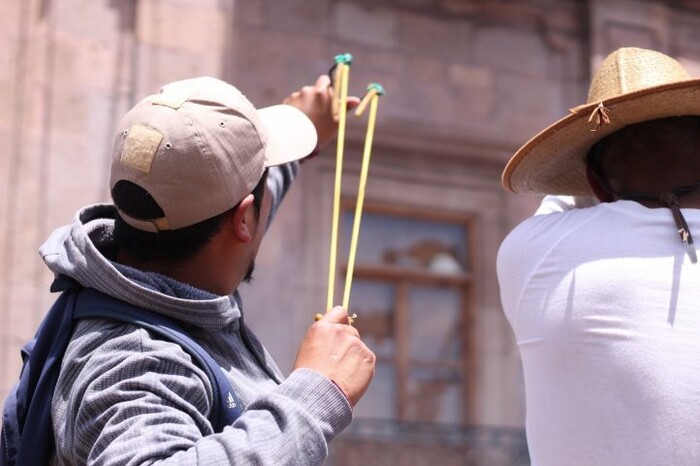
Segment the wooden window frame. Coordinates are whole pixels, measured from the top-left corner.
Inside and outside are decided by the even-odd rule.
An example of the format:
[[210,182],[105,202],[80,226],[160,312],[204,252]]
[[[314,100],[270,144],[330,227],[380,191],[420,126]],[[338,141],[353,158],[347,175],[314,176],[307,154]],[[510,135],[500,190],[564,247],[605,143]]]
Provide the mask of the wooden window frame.
[[[478,243],[477,216],[473,214],[448,212],[431,209],[411,207],[375,201],[365,201],[363,214],[369,213],[427,222],[448,223],[463,226],[465,233],[466,256],[464,260],[465,271],[460,273],[441,274],[389,265],[372,265],[355,263],[354,279],[393,284],[395,292],[395,314],[393,331],[395,336],[395,355],[391,358],[379,358],[393,364],[396,371],[396,405],[397,420],[405,422],[408,418],[409,395],[408,390],[411,365],[438,367],[441,363],[434,361],[411,360],[409,352],[409,328],[410,310],[409,294],[412,286],[424,286],[449,288],[458,292],[460,297],[459,320],[460,335],[462,344],[460,357],[456,363],[449,361],[443,363],[444,367],[455,367],[459,370],[462,401],[461,423],[465,425],[472,424],[476,418],[475,405],[478,371],[474,337],[475,288],[477,280],[475,267]],[[344,197],[341,201],[341,211],[354,213],[356,200]],[[344,281],[347,265],[347,259],[339,269],[339,284]]]

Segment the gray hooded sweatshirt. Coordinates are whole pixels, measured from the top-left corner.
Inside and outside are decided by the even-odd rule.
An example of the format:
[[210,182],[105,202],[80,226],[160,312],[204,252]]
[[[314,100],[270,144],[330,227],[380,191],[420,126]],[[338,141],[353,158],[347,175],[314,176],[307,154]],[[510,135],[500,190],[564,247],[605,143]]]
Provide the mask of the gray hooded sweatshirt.
[[[240,298],[237,292],[230,296],[217,296],[155,273],[146,273],[109,260],[117,249],[112,235],[116,209],[112,205],[98,204],[80,210],[72,224],[55,230],[40,249],[40,254],[53,273],[70,276],[85,287],[92,287],[117,298],[175,319],[205,348],[224,370],[244,406],[243,414],[221,433],[214,433],[208,419],[214,394],[208,377],[183,349],[136,326],[106,319],[85,319],[78,322],[64,358],[52,405],[56,450],[53,463],[61,465],[143,465],[147,464],[208,465],[312,465],[322,463],[327,455],[329,442],[352,421],[352,410],[347,400],[334,383],[319,373],[306,369],[296,369],[285,381],[268,353],[244,324]],[[268,184],[273,196],[273,213],[293,180],[297,166],[291,164],[269,170]]]

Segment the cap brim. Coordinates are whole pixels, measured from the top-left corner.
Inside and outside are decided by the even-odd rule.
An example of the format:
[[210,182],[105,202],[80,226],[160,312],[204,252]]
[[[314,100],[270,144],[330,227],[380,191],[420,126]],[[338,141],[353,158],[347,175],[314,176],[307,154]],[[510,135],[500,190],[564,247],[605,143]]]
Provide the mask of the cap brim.
[[282,164],[301,159],[311,154],[316,147],[317,141],[317,134],[314,126],[310,119],[301,111],[293,106],[281,104],[256,110],[267,132],[266,160],[265,165],[268,167]]

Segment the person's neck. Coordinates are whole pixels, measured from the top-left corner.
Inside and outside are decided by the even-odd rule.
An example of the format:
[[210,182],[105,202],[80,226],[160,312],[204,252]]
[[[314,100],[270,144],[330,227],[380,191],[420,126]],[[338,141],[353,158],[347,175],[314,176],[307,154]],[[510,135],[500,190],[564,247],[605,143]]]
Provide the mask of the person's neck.
[[[679,204],[681,208],[690,209],[688,208],[696,209],[700,209],[700,199],[686,199],[684,195],[683,197],[679,197]],[[648,208],[666,208],[667,206],[660,201],[640,200],[636,200],[634,201]]]
[[[647,193],[661,193],[661,190],[657,189],[651,190],[650,188],[643,193],[629,192],[619,192],[615,194],[616,199],[624,199],[631,200],[650,208],[667,207],[661,198],[661,194],[656,195]],[[680,207],[687,209],[700,209],[700,184],[697,189],[689,189],[693,187],[691,185],[687,191],[682,189],[668,191],[676,194]]]

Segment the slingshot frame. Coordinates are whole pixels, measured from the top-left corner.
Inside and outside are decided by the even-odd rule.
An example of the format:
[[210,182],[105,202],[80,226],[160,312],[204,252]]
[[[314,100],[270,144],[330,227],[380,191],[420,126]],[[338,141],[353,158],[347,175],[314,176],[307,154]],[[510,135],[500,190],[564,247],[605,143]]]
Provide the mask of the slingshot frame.
[[[327,298],[327,311],[333,307],[334,303],[335,280],[337,263],[338,234],[343,164],[343,153],[345,142],[345,129],[347,118],[347,105],[349,74],[349,69],[352,62],[352,57],[349,53],[335,56],[335,63],[330,73],[332,77],[333,86],[338,92],[334,93],[333,106],[334,115],[338,115],[339,124],[336,153],[336,162],[329,264]],[[357,201],[355,210],[348,263],[346,274],[342,305],[347,311],[349,303],[363,207],[376,119],[379,97],[385,94],[383,87],[376,83],[371,83],[357,108],[355,112],[356,117],[361,116],[369,104],[370,109],[364,147]],[[316,315],[317,320],[321,315]]]

